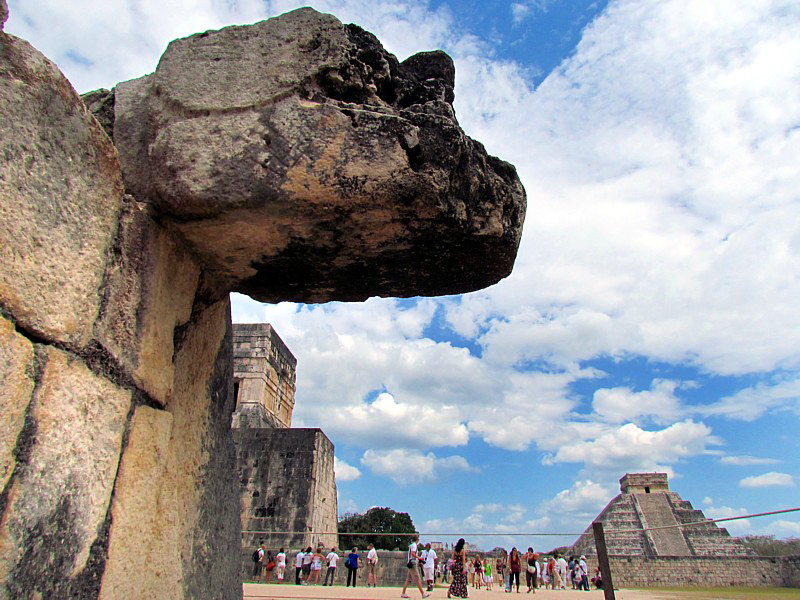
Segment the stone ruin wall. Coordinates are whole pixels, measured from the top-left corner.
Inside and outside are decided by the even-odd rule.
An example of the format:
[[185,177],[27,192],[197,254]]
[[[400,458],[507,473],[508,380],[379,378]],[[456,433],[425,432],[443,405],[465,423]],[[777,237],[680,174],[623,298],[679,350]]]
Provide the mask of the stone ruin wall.
[[[759,557],[713,522],[681,528],[605,535],[615,587],[656,587],[679,586],[715,587],[738,586],[779,586],[798,587],[800,557]],[[667,526],[700,522],[706,519],[702,511],[693,508],[690,503],[668,488],[667,474],[662,473],[625,474],[620,480],[621,494],[612,499],[595,520],[603,523],[605,531]],[[591,525],[568,551],[568,555],[586,555],[592,574],[598,564]]]
[[242,324],[237,322],[233,325],[234,385],[235,409],[232,423],[232,427],[263,427],[290,428],[295,401],[296,377],[297,360],[270,324],[265,323]]
[[[800,557],[757,557],[753,556],[731,557],[660,557],[656,558],[609,556],[610,565],[615,588],[686,587],[728,587],[732,586],[755,587],[800,587]],[[597,563],[593,557],[589,557],[590,573],[594,573]]]
[[[294,550],[320,544],[327,548],[337,545],[338,510],[334,466],[334,446],[320,429],[289,428],[293,410],[297,360],[269,323],[233,324],[234,382],[236,409],[232,418],[240,491],[242,532],[263,532],[242,534],[242,577],[249,578],[252,569],[251,554],[262,538],[274,553],[281,547]],[[310,532],[296,535],[269,532],[289,532]]]
[[[682,499],[678,493],[669,490],[666,473],[645,473],[641,474],[626,474],[620,481],[621,494],[612,499],[595,520],[603,523],[606,531],[632,530],[628,532],[606,535],[606,543],[610,555],[655,558],[662,556],[708,556],[713,557],[728,556],[732,557],[752,555],[751,551],[728,533],[726,529],[718,527],[714,522],[682,528],[672,526],[705,521],[706,517],[701,510],[694,509],[690,502]],[[593,554],[595,550],[591,525],[571,548],[569,554]],[[641,531],[642,528],[668,528]]]
[[[442,52],[422,53],[400,63],[369,33],[307,8],[253,25],[208,32],[170,43],[154,73],[87,96],[91,113],[56,66],[26,42],[0,30],[0,369],[0,597],[129,598],[240,598],[240,516],[230,418],[234,410],[229,291],[240,291],[262,301],[361,300],[374,295],[405,296],[461,293],[490,285],[510,273],[520,239],[526,196],[512,165],[490,156],[460,129],[452,109],[454,77],[453,62]],[[3,27],[8,14],[5,0],[0,0]]]
[[252,571],[251,555],[261,539],[274,554],[281,547],[293,550],[321,544],[328,549],[338,544],[336,534],[320,535],[316,532],[336,532],[338,518],[336,485],[333,473],[334,446],[320,429],[286,429],[240,428],[233,431],[238,454],[238,474],[240,479],[241,531],[256,532],[308,532],[300,535],[243,533],[241,549],[242,576],[248,579]]

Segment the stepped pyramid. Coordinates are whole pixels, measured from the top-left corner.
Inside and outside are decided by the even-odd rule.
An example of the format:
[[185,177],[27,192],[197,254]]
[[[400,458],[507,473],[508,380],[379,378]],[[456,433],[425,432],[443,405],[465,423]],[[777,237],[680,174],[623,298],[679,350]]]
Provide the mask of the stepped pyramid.
[[[704,556],[747,556],[753,553],[736,539],[731,537],[726,529],[717,527],[714,523],[649,531],[635,531],[613,534],[609,531],[639,529],[698,522],[706,519],[702,511],[694,509],[690,502],[683,500],[680,495],[669,490],[667,473],[634,473],[624,475],[620,480],[620,494],[613,499],[595,519],[603,523],[609,555],[626,556],[640,556],[650,558],[669,556],[697,557]],[[567,553],[574,555],[596,555],[596,549],[590,525]]]

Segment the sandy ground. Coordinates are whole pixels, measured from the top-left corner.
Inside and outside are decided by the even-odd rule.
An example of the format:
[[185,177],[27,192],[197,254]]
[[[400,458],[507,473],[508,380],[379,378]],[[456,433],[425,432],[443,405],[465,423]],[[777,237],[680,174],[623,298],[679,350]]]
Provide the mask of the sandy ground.
[[[316,586],[298,586],[290,584],[246,584],[244,586],[244,600],[272,599],[277,600],[291,599],[304,600],[396,600],[400,598],[401,589],[396,587],[384,587],[372,588],[360,587],[352,588],[337,586],[328,587]],[[568,590],[562,591],[540,590],[533,594],[527,594],[523,591],[508,595],[509,600],[519,599],[554,600],[577,600],[582,598],[586,600],[603,600],[604,596],[602,590],[593,590],[588,592]],[[676,593],[636,590],[616,590],[615,595],[617,600],[674,600],[682,597]],[[501,588],[490,591],[470,589],[470,600],[502,600],[507,597]],[[430,600],[447,600],[447,587],[437,586],[430,596]],[[420,600],[419,589],[409,589],[408,594],[412,600]]]

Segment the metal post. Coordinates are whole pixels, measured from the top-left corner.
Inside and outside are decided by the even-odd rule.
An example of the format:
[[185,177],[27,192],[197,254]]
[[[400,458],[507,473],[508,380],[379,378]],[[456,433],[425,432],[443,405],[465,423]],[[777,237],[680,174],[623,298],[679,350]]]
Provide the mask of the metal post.
[[592,523],[592,527],[601,574],[602,575],[604,596],[605,600],[615,600],[614,588],[604,533],[602,522],[597,521]]

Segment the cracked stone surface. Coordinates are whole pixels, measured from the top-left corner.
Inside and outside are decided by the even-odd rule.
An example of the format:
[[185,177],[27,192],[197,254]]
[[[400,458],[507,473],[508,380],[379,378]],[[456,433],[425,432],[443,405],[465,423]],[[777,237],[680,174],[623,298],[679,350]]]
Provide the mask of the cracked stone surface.
[[119,84],[105,102],[90,98],[106,123],[113,100],[113,137],[120,154],[126,189],[153,204],[174,223],[200,257],[212,289],[233,289],[264,301],[362,300],[370,296],[436,295],[471,291],[491,284],[511,273],[525,212],[525,193],[513,166],[487,154],[481,144],[464,135],[452,111],[454,70],[451,58],[439,51],[416,54],[400,64],[371,33],[310,9],[300,9],[268,21],[199,34],[171,42],[153,75]]

